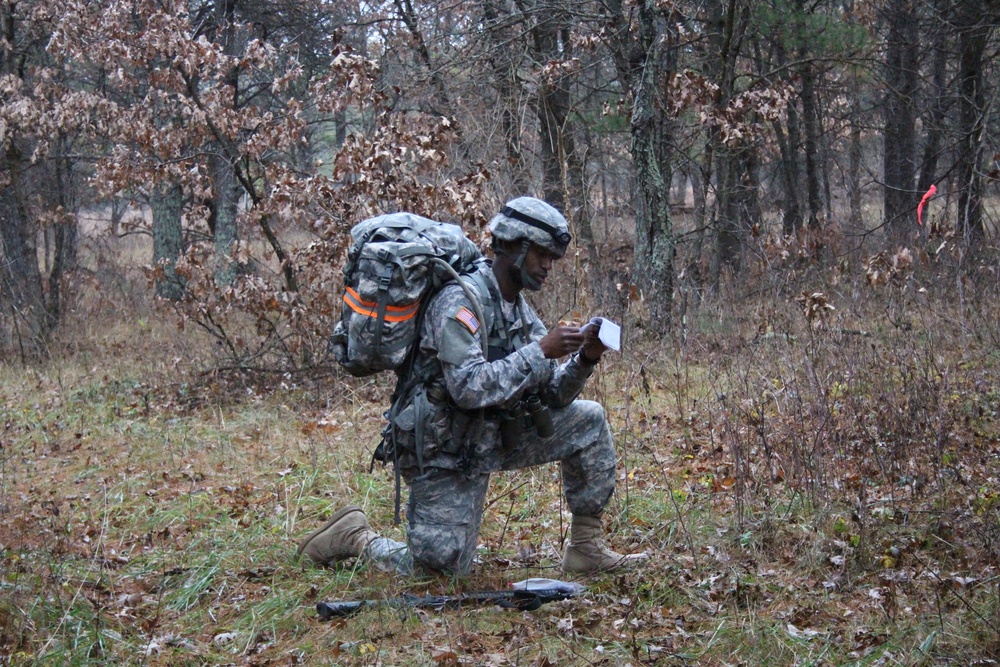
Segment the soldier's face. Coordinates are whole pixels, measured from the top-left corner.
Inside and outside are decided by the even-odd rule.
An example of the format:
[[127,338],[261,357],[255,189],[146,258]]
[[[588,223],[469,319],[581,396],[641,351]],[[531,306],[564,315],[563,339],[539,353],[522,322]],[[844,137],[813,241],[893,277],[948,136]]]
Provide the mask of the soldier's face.
[[538,245],[532,244],[529,249],[523,265],[525,273],[533,279],[538,285],[537,289],[541,289],[554,263],[559,257],[550,251]]

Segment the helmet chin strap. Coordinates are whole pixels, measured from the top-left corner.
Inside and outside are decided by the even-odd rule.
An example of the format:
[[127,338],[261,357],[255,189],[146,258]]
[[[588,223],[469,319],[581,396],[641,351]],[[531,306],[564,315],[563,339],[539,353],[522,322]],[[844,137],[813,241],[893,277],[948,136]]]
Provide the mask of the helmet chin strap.
[[522,287],[533,291],[541,289],[541,283],[530,276],[524,268],[524,262],[532,242],[527,239],[521,239],[521,250],[513,266],[519,271],[519,276]]

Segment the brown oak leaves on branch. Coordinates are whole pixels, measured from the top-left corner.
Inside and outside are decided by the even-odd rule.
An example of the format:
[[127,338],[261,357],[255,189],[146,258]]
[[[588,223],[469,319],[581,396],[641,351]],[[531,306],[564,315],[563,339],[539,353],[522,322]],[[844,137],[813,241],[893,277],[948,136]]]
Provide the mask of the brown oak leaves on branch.
[[[483,167],[470,174],[450,174],[448,152],[456,137],[449,119],[392,110],[380,88],[379,67],[333,36],[329,64],[311,77],[289,48],[257,38],[252,27],[231,16],[224,30],[206,31],[188,12],[187,2],[113,1],[105,3],[70,2],[59,9],[50,45],[59,65],[79,72],[81,83],[97,75],[100,86],[64,86],[58,99],[92,128],[96,153],[94,182],[105,196],[123,197],[149,207],[161,184],[179,185],[184,193],[182,224],[186,250],[176,261],[176,275],[184,283],[183,298],[174,304],[183,324],[193,323],[212,335],[228,364],[286,371],[325,363],[330,318],[339,310],[342,260],[350,226],[373,215],[402,209],[461,224],[471,231],[483,222],[482,191],[491,174]],[[211,242],[215,230],[212,219],[220,163],[228,166],[239,191],[236,242],[226,250]],[[221,266],[236,264],[236,272],[219,271]],[[339,146],[332,137],[346,137]]]

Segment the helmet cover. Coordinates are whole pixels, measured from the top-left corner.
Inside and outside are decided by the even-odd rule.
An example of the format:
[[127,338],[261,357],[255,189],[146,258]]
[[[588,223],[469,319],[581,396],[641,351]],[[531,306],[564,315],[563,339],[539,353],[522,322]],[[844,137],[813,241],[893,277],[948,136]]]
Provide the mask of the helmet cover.
[[563,257],[571,240],[567,221],[559,211],[544,201],[533,197],[519,197],[508,202],[490,222],[488,227],[493,237],[505,241],[516,241],[525,239],[552,252],[559,257]]

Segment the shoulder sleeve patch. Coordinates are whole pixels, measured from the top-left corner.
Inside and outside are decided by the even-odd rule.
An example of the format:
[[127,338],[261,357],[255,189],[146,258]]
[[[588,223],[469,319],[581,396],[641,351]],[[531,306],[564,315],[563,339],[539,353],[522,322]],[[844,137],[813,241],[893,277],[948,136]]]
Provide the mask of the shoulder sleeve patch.
[[474,336],[465,325],[456,319],[448,318],[444,322],[440,330],[437,334],[437,355],[440,361],[456,366],[461,366],[471,354],[475,354],[474,350],[478,350],[479,347]]
[[454,316],[455,319],[466,327],[471,334],[475,335],[478,331],[480,327],[480,323],[472,311],[466,307],[462,307]]

